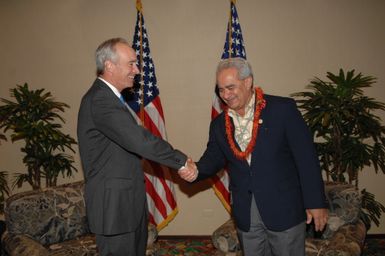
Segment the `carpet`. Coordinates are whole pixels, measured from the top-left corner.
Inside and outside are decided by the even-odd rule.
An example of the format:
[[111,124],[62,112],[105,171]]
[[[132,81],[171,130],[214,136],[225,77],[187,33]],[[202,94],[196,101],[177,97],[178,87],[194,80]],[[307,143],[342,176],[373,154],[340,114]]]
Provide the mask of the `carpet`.
[[[160,247],[159,256],[177,256],[175,255],[184,256],[211,256],[215,255],[216,250],[213,245],[210,239],[160,239],[157,241]],[[368,239],[365,241],[364,250],[362,256],[385,256],[385,239]]]
[[385,256],[385,239],[378,239],[372,238],[374,239],[367,239],[365,242],[364,248],[362,256]]
[[159,256],[173,256],[177,255],[190,256],[208,256],[214,255],[216,250],[212,244],[211,240],[207,239],[173,239],[161,240],[161,239],[157,241],[160,247]]

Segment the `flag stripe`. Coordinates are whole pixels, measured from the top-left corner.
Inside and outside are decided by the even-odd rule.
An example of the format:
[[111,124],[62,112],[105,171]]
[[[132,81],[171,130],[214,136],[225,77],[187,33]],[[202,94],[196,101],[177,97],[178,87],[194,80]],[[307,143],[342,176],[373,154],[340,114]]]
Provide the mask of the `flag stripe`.
[[144,126],[149,130],[155,135],[161,138],[163,137],[161,133],[158,129],[158,127],[153,121],[152,117],[156,118],[155,119],[155,122],[160,120],[155,116],[150,116],[148,112],[146,111],[144,111]]
[[[176,207],[176,202],[173,195],[173,191],[170,188],[165,179],[163,174],[166,168],[167,167],[162,167],[160,171],[159,173],[158,171],[159,176],[161,176],[161,178],[159,180],[163,186],[165,197],[169,205],[172,209]],[[152,167],[155,169],[156,165],[158,165],[153,162],[150,163],[155,166]]]
[[[228,189],[228,185],[226,181],[227,180],[221,180],[218,176],[214,176],[212,179],[213,185],[214,190],[216,194],[217,195],[227,211],[229,212],[231,211],[230,202],[230,193]],[[227,171],[223,170],[224,175],[226,175],[227,177]],[[228,181],[228,176],[227,178]]]
[[165,219],[167,216],[167,212],[166,207],[163,202],[156,190],[152,182],[145,176],[146,178],[146,186],[147,194],[151,197],[155,204],[157,209]]
[[[162,118],[163,124],[164,122],[163,116],[164,116],[162,107],[160,97],[155,97],[151,103],[153,105],[154,105],[158,112],[158,116]],[[162,135],[165,136],[165,134]]]

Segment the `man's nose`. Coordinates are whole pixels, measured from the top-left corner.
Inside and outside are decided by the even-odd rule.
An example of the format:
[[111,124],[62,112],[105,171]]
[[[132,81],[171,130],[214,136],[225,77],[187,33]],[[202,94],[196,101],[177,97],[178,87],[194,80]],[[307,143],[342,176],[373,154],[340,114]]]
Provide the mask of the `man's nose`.
[[223,90],[221,94],[222,94],[222,98],[225,99],[227,99],[229,96],[229,91],[227,90]]
[[137,64],[134,64],[134,68],[133,71],[136,75],[137,74],[140,72],[138,67]]

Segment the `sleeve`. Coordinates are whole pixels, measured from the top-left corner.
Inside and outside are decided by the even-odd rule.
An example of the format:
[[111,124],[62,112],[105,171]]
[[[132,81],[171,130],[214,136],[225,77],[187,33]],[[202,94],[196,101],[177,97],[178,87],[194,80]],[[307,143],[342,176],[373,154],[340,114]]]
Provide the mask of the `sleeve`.
[[198,168],[199,174],[196,180],[197,181],[207,178],[215,174],[222,169],[223,169],[226,163],[226,159],[223,152],[218,144],[215,132],[215,126],[213,121],[210,125],[209,138],[208,143],[205,151],[198,162],[196,163]]
[[185,164],[187,157],[181,152],[175,149],[166,141],[154,135],[146,129],[136,123],[136,122],[127,109],[118,101],[110,100],[106,100],[107,96],[101,93],[95,95],[92,101],[92,109],[91,113],[93,121],[98,130],[115,143],[119,145],[126,150],[130,152],[141,156],[147,159],[157,162],[175,169],[178,169]]
[[294,100],[290,99],[289,105],[287,108],[287,115],[285,119],[285,129],[291,151],[296,164],[301,185],[304,204],[306,209],[325,208],[327,204],[325,199],[324,188],[319,161],[316,152],[311,133],[298,109]]

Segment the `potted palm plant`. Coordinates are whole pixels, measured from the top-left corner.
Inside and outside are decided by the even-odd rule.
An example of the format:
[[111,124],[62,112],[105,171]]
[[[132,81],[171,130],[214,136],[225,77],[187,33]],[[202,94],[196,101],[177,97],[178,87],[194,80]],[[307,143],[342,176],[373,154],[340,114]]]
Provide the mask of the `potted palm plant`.
[[1,144],[1,140],[6,140],[6,136],[5,135],[0,133],[0,146]]
[[3,171],[0,171],[0,214],[2,214],[4,210],[4,203],[6,196],[8,196],[10,192],[9,187],[7,181],[7,172]]
[[[7,181],[7,172],[3,171],[0,171],[0,214],[2,214],[4,209],[4,205],[5,197],[9,195],[10,191]],[[6,139],[5,135],[0,133],[0,146],[1,144],[1,140],[6,140]]]
[[[307,87],[308,91],[300,92],[292,94],[296,99],[298,106],[303,112],[304,118],[315,138],[317,150],[322,169],[325,173],[328,181],[344,182],[354,184],[357,188],[359,183],[358,172],[363,170],[367,166],[373,166],[376,173],[380,172],[385,173],[385,127],[376,113],[385,110],[385,104],[365,95],[363,89],[370,87],[376,82],[376,78],[371,76],[365,76],[360,73],[356,75],[354,70],[345,72],[340,68],[339,75],[327,72],[328,80],[324,81],[318,78],[313,79]],[[374,196],[364,188],[361,192],[362,196],[362,205],[361,218],[369,229],[372,221],[378,226],[380,216],[385,211],[385,207],[380,203],[376,201]]]
[[24,153],[23,162],[27,169],[25,173],[17,173],[12,184],[21,187],[26,182],[30,184],[34,190],[43,187],[42,182],[45,182],[45,187],[56,186],[58,175],[71,176],[73,172],[77,171],[73,164],[74,162],[73,157],[66,153],[67,150],[74,152],[72,145],[77,143],[71,136],[60,131],[65,120],[60,116],[60,112],[64,112],[64,109],[69,107],[67,104],[55,101],[50,92],[44,92],[44,89],[34,90],[29,89],[28,84],[24,84],[10,90],[11,97],[16,100],[13,101],[1,98],[0,113],[0,129],[6,134],[8,131],[12,142],[23,140],[25,145],[20,149]]

